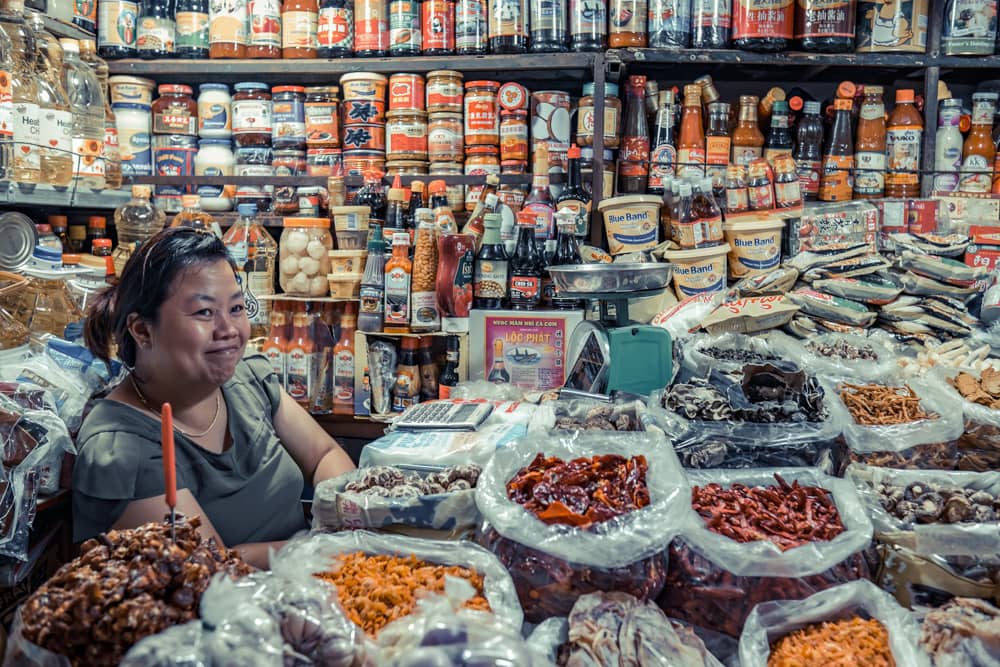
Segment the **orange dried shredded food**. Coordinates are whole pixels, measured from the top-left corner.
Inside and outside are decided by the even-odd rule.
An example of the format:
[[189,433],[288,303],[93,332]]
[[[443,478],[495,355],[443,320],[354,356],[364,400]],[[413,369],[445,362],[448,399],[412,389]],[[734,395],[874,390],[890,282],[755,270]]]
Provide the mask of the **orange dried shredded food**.
[[403,557],[391,555],[369,555],[362,552],[354,552],[336,557],[337,566],[330,571],[314,574],[317,578],[330,582],[336,587],[339,599],[349,619],[364,630],[369,637],[375,638],[381,629],[390,622],[409,614],[415,609],[418,599],[432,593],[444,593],[445,575],[466,579],[472,584],[478,594],[464,605],[475,610],[491,611],[490,605],[483,595],[484,576],[467,567],[438,565],[417,559],[414,555]]
[[912,388],[906,385],[900,387],[875,384],[860,385],[844,383],[837,386],[840,396],[855,422],[863,426],[875,426],[908,423],[928,419],[939,419],[939,414],[925,412],[920,405],[920,400]]
[[879,621],[854,617],[846,620],[810,625],[783,638],[774,644],[767,662],[767,667],[896,667],[889,647],[887,630]]

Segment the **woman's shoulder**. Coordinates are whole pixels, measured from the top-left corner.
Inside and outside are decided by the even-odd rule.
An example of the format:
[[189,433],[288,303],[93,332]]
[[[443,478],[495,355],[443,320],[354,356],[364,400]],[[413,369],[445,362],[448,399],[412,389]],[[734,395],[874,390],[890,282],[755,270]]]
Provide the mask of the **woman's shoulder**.
[[242,359],[237,366],[235,374],[227,385],[252,393],[255,397],[264,399],[272,417],[276,412],[280,403],[282,384],[282,380],[274,370],[269,360],[261,354],[253,354]]

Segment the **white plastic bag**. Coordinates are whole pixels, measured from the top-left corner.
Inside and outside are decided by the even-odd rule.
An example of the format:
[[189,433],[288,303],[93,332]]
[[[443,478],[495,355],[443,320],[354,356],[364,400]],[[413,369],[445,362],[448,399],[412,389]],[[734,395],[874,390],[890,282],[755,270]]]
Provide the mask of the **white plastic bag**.
[[930,667],[928,657],[917,647],[919,627],[914,617],[904,609],[888,594],[867,581],[854,581],[821,591],[803,600],[766,602],[755,607],[748,618],[740,640],[740,662],[743,667],[767,667],[772,643],[807,625],[861,615],[879,621],[887,629],[890,648],[896,664],[901,667]]
[[453,465],[476,464],[484,467],[497,449],[507,446],[526,433],[526,426],[522,424],[486,426],[477,431],[448,432],[436,431],[394,431],[368,444],[362,450],[359,467],[368,467],[380,465],[447,467]]
[[[769,361],[790,360],[794,361],[804,368],[810,368],[797,361],[803,355],[802,344],[781,332],[774,331],[752,336],[739,333],[725,333],[717,335],[699,334],[685,341],[683,348],[683,366],[696,377],[704,377],[713,369],[729,372],[739,371],[748,363],[760,364]],[[704,351],[713,348],[723,354],[727,352],[735,358],[720,358]]]
[[[21,470],[34,470],[37,477],[38,492],[49,496],[58,490],[64,454],[76,452],[73,442],[63,420],[55,412],[25,408],[12,399],[0,394],[0,415],[16,415],[20,418],[13,424],[0,424],[0,445],[2,445],[3,463],[5,467]],[[21,446],[19,435],[28,434],[36,443],[29,451]]]
[[[898,354],[892,350],[888,344],[871,337],[837,333],[828,333],[813,337],[795,347],[786,348],[789,358],[818,376],[852,377],[868,380],[889,381],[899,376]],[[876,359],[849,359],[839,356],[826,356],[816,351],[814,346],[835,346],[845,344],[863,349],[868,347],[874,354]]]

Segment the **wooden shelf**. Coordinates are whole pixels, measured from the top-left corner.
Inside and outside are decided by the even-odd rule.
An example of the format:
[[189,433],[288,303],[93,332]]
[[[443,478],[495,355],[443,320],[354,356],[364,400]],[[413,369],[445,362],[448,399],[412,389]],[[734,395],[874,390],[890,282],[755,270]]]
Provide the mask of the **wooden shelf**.
[[607,51],[606,57],[609,63],[618,62],[629,64],[672,64],[727,65],[799,67],[865,67],[919,69],[929,66],[934,59],[925,54],[881,53],[860,53],[830,54],[802,52],[763,53],[735,50],[676,50],[630,48]]
[[51,17],[45,14],[41,14],[44,25],[46,31],[60,38],[85,39],[96,40],[96,35],[74,24],[65,22]]

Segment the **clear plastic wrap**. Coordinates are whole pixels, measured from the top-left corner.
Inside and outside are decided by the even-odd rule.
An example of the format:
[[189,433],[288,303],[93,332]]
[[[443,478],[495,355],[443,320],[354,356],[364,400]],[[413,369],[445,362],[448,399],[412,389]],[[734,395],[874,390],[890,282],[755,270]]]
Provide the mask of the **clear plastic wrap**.
[[37,477],[37,492],[50,495],[58,491],[63,458],[68,453],[75,453],[75,448],[66,426],[60,417],[51,411],[26,408],[12,398],[0,393],[0,443],[2,450],[4,468],[11,469],[33,469]]
[[[503,564],[510,569],[528,620],[537,622],[551,616],[567,614],[580,594],[596,591],[623,590],[645,600],[660,593],[666,565],[663,549],[690,513],[689,488],[670,444],[660,433],[621,433],[609,439],[603,433],[569,432],[542,443],[531,436],[497,452],[481,475],[475,498],[486,521],[479,541],[497,554]],[[646,477],[651,504],[590,527],[586,530],[559,524],[547,525],[508,497],[506,484],[539,453],[568,460],[596,455],[617,454],[627,457],[645,455],[649,467]]]
[[[796,348],[788,348],[790,358],[801,366],[821,377],[831,376],[838,377],[854,377],[866,380],[890,380],[899,375],[898,356],[885,342],[869,337],[850,334],[829,333],[809,338]],[[863,351],[864,356],[852,359],[841,354],[852,348]],[[829,354],[821,353],[825,349]]]
[[507,446],[526,433],[526,425],[519,424],[486,426],[477,431],[448,432],[436,431],[394,431],[366,445],[362,450],[358,467],[369,467],[379,465],[423,466],[443,467],[454,465],[476,464],[484,466],[497,449]]
[[510,665],[521,667],[551,667],[552,663],[523,639],[519,630],[505,625],[492,614],[462,607],[465,601],[473,597],[475,591],[465,580],[451,579],[446,584],[445,595],[426,598],[420,601],[415,612],[386,626],[378,636],[379,665],[385,667],[465,667],[506,667]]
[[983,372],[979,370],[950,368],[938,368],[930,373],[928,380],[934,384],[941,393],[960,402],[965,421],[965,428],[957,444],[957,459],[955,467],[964,470],[983,472],[1000,469],[1000,411],[989,406],[972,402],[961,395],[949,382],[961,373],[969,374],[977,380],[981,380]]
[[679,341],[691,336],[691,332],[698,329],[702,321],[716,308],[718,300],[716,294],[710,293],[691,296],[665,310],[652,318],[651,324],[666,329],[670,334],[672,340]]
[[769,361],[788,360],[796,361],[802,368],[809,368],[799,363],[797,358],[802,356],[802,344],[783,333],[774,331],[752,336],[738,333],[725,333],[717,335],[699,334],[686,341],[683,347],[683,366],[696,377],[704,377],[713,369],[729,372],[739,372],[748,363],[764,363]]
[[690,484],[700,486],[715,482],[726,488],[736,482],[752,486],[774,484],[776,472],[790,484],[794,482],[827,489],[846,529],[832,540],[807,544],[783,551],[769,540],[741,543],[709,530],[702,517],[692,513],[681,534],[669,547],[669,569],[665,588],[658,602],[669,615],[734,637],[738,636],[746,617],[756,603],[781,599],[800,599],[831,586],[869,576],[867,564],[861,552],[868,547],[872,536],[872,526],[853,486],[845,480],[828,476],[814,469],[788,468],[784,469],[746,470],[688,471]]
[[[352,492],[349,486],[364,479],[374,469],[362,468],[322,482],[316,486],[313,501],[313,529],[331,531],[352,528],[376,529],[394,525],[400,525],[438,530],[452,530],[473,527],[478,523],[480,516],[475,501],[473,484],[462,490],[399,497]],[[444,475],[459,468],[440,471]],[[438,474],[428,472],[424,477]],[[406,471],[413,476],[419,473]],[[478,470],[471,466],[462,466]]]
[[1000,609],[984,600],[957,597],[950,600],[942,606],[927,613],[922,622],[920,637],[920,647],[930,655],[934,667],[1000,667]]
[[674,448],[683,467],[698,469],[718,468],[725,469],[737,469],[779,467],[807,467],[816,468],[827,474],[835,474],[839,468],[839,448],[834,439],[818,441],[789,441],[785,438],[768,439],[753,431],[774,430],[764,425],[739,425],[726,423],[696,422],[697,426],[675,441]]
[[763,603],[754,608],[747,620],[740,638],[740,662],[743,667],[767,667],[772,643],[807,625],[859,616],[877,620],[886,628],[890,647],[896,665],[908,667],[930,667],[927,655],[918,649],[919,627],[914,617],[904,609],[888,594],[867,581],[854,581],[819,592],[803,600],[793,601],[784,600]]
[[494,555],[475,544],[465,541],[448,542],[379,534],[358,530],[344,533],[305,535],[292,540],[271,558],[272,568],[282,571],[290,569],[312,574],[328,571],[336,565],[335,559],[338,555],[359,552],[372,555],[383,554],[415,557],[428,562],[445,565],[457,565],[473,569],[484,577],[483,594],[497,619],[508,627],[520,628],[523,621],[523,615],[510,575]]
[[627,432],[648,431],[666,434],[668,437],[686,429],[684,421],[665,411],[650,411],[642,400],[611,402],[582,399],[545,401],[538,408],[528,428],[529,432],[544,432],[554,428],[556,432],[569,431],[600,431],[609,432],[622,431]]

